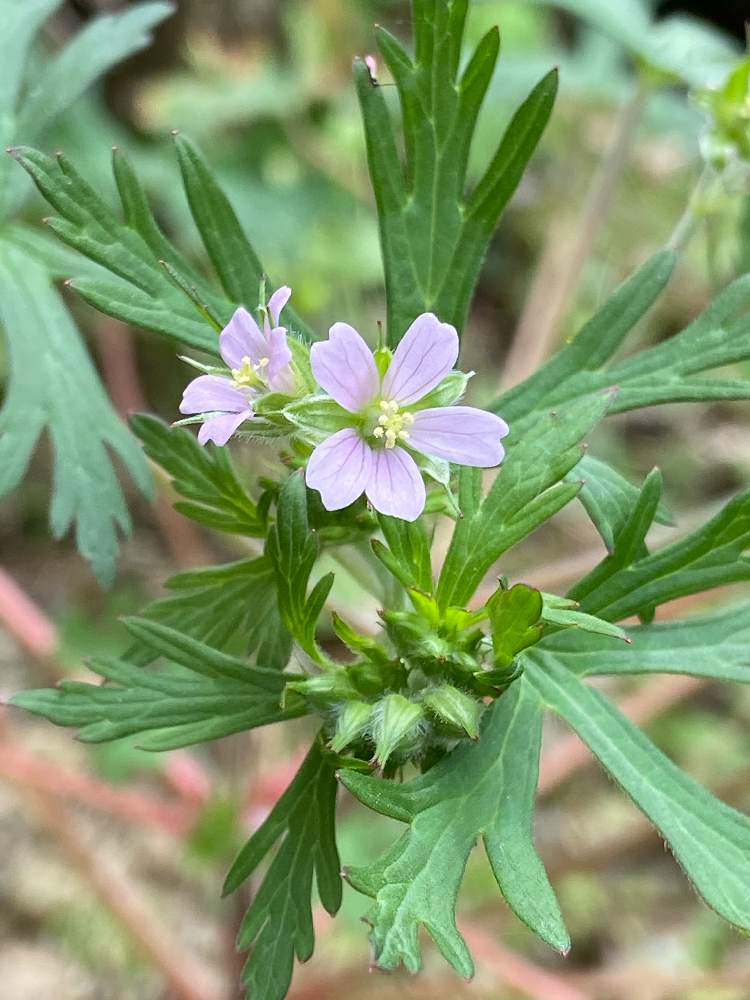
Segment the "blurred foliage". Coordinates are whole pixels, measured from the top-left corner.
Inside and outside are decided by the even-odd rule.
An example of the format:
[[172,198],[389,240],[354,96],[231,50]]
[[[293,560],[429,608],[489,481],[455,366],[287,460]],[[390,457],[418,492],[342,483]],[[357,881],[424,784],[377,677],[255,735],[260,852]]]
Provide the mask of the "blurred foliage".
[[[115,143],[129,152],[167,233],[202,271],[207,264],[176,177],[168,129],[183,129],[201,142],[244,227],[264,234],[263,257],[271,271],[283,266],[301,309],[324,325],[340,314],[372,332],[383,314],[377,229],[366,181],[363,139],[350,78],[350,55],[373,49],[373,17],[398,33],[405,20],[402,3],[333,4],[324,0],[281,3],[281,38],[249,32],[229,45],[202,24],[185,37],[185,64],[134,86],[134,121],[114,119],[100,92],[84,94],[41,139],[45,146],[69,151],[98,190],[110,188],[109,147]],[[475,366],[500,366],[528,286],[528,275],[553,221],[579,207],[612,131],[612,114],[634,93],[636,64],[658,70],[619,198],[585,270],[562,336],[581,324],[632,265],[664,242],[682,210],[685,192],[699,172],[703,111],[687,95],[681,76],[702,87],[733,45],[719,38],[703,64],[679,56],[694,29],[679,18],[672,28],[676,48],[669,55],[653,47],[669,35],[645,19],[646,3],[535,3],[518,0],[475,1],[469,21],[469,41],[475,44],[492,23],[501,23],[504,51],[472,151],[470,176],[486,161],[513,107],[553,61],[561,66],[561,94],[548,134],[490,249],[464,350]],[[581,963],[594,968],[616,957],[637,965],[646,949],[662,950],[666,970],[673,970],[672,919],[683,936],[678,962],[709,968],[736,966],[739,940],[666,878],[657,842],[646,857],[620,862],[605,881],[584,871],[569,873],[557,884]],[[691,409],[624,418],[599,432],[602,448],[636,473],[650,468],[656,449],[664,456],[671,497],[678,512],[711,503],[745,480],[750,463],[745,419],[736,404],[718,404],[700,416]],[[715,194],[705,228],[691,246],[663,303],[640,329],[644,344],[678,328],[706,302],[712,290],[750,264],[750,196],[741,176],[731,190]],[[743,765],[750,708],[746,691],[698,710],[676,710],[650,730],[659,744],[698,778],[722,781]],[[94,621],[79,610],[92,596],[62,549],[53,601],[67,619],[72,661],[83,648],[107,654],[114,648],[109,614]],[[42,458],[31,465],[30,480],[4,506],[1,538],[12,567],[34,552],[33,535],[18,532],[33,523],[48,471]],[[35,196],[24,203],[24,225],[12,227],[12,242],[41,261],[55,280],[82,273],[85,264],[38,228],[41,203]],[[174,411],[179,382],[169,346],[139,339],[137,355],[152,408],[168,416]],[[136,506],[137,523],[149,557],[130,549],[112,611],[131,610],[142,601],[134,577],[153,589],[157,543]],[[395,824],[353,811],[343,820],[342,854],[358,864],[389,844]],[[101,971],[101,947],[84,933],[91,916],[68,903],[51,925],[51,933],[66,935],[83,963]],[[595,808],[610,795],[606,783],[593,777],[557,803],[587,829],[597,822]],[[209,804],[195,844],[201,854],[225,842],[234,821],[227,799]],[[466,908],[478,920],[488,893],[486,863],[472,858],[465,886]],[[580,549],[582,534],[575,524],[546,539],[542,554],[550,559]],[[322,957],[359,947],[359,901],[350,894],[343,911],[352,932]],[[124,741],[109,748],[116,759],[100,762],[111,777],[132,774],[129,745]],[[95,327],[91,310],[70,304],[85,333]],[[535,955],[523,931],[507,932],[506,941]],[[716,989],[689,992],[690,997],[743,996],[742,992]],[[129,953],[111,964],[124,979],[133,972]],[[495,392],[495,373],[477,384],[478,395]],[[8,162],[0,165],[21,189],[24,176]],[[539,821],[557,830],[559,816],[551,809]],[[395,98],[386,72],[380,76],[395,109]],[[440,995],[455,996],[452,980]],[[101,937],[120,937],[106,926]],[[578,19],[560,18],[562,7]]]

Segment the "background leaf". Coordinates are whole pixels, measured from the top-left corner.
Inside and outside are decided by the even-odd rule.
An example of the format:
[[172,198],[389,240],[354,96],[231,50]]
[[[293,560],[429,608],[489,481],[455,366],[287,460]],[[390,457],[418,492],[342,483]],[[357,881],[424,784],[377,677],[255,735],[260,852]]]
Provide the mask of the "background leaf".
[[37,139],[58,115],[72,105],[78,97],[109,69],[128,56],[144,48],[150,43],[153,29],[174,11],[174,6],[166,1],[139,4],[131,9],[96,17],[85,26],[61,49],[45,61],[39,72],[35,73],[19,110],[16,134],[28,142]]
[[48,429],[53,449],[53,495],[49,519],[53,533],[58,539],[74,524],[77,546],[103,584],[112,582],[118,548],[117,527],[128,534],[131,522],[108,450],[114,451],[146,494],[151,493],[151,480],[141,450],[111,406],[67,310],[41,268],[18,251],[7,246],[0,249],[0,320],[7,336],[10,355],[11,380],[0,416],[0,496],[12,491],[22,478],[42,432]]

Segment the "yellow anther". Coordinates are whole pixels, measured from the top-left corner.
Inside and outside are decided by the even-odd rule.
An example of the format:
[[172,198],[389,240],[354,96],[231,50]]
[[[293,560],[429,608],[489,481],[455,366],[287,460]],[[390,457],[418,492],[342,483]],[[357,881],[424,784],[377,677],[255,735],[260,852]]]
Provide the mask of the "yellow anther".
[[377,425],[373,430],[373,436],[377,439],[384,438],[385,448],[394,448],[398,440],[405,441],[410,437],[406,428],[413,426],[414,416],[409,413],[400,413],[398,403],[394,400],[381,400],[379,404],[380,414],[378,418]]
[[243,356],[240,367],[236,369],[232,369],[232,375],[235,386],[239,388],[258,387],[265,387],[267,379],[264,370],[269,364],[269,359],[266,357],[260,359],[256,364],[247,356]]

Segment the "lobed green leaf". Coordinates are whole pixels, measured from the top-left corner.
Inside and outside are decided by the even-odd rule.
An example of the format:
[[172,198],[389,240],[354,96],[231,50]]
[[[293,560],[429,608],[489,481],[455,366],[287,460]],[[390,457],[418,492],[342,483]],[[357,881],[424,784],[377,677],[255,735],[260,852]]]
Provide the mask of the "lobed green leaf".
[[552,888],[532,841],[533,810],[541,735],[541,703],[531,687],[521,678],[484,713],[479,743],[463,743],[422,776],[402,784],[343,770],[340,781],[367,807],[409,824],[409,829],[383,857],[368,867],[345,870],[346,879],[357,889],[376,900],[370,917],[376,961],[381,968],[394,969],[402,962],[413,973],[421,967],[418,928],[424,925],[453,969],[469,979],[473,973],[473,961],[455,923],[456,898],[469,855],[478,837],[482,835],[497,883],[512,909],[536,934],[559,951],[566,952],[570,944]]
[[673,764],[647,737],[600,694],[580,681],[563,667],[547,659],[542,670],[534,663],[528,663],[524,675],[547,705],[565,720],[588,746],[611,775],[664,836],[675,857],[696,890],[711,908],[741,930],[750,931],[750,898],[747,889],[750,879],[750,819],[722,803]]
[[227,876],[224,887],[225,894],[235,891],[256,869],[280,838],[282,842],[241,925],[237,944],[241,949],[253,948],[242,977],[251,995],[270,1000],[283,1000],[291,982],[295,953],[299,961],[306,961],[313,953],[314,941],[311,901],[312,881],[315,874],[321,903],[332,916],[339,910],[342,896],[339,859],[335,841],[335,815],[336,785],[332,758],[324,753],[317,738],[295,777],[265,820],[242,849]]

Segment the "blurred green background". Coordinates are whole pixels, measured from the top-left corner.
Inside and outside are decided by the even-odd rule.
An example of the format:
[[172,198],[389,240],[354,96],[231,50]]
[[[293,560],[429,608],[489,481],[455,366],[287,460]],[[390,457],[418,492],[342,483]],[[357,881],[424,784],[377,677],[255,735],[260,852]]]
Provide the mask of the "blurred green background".
[[[6,711],[0,722],[0,992],[1,1000],[153,1000],[235,998],[238,962],[232,947],[243,900],[219,900],[220,877],[242,836],[258,822],[292,775],[305,730],[234,737],[211,748],[152,757],[125,741],[91,751],[62,731]],[[42,146],[67,152],[97,189],[112,194],[111,146],[130,153],[168,236],[203,268],[171,147],[170,130],[183,130],[201,146],[272,273],[293,287],[295,306],[322,331],[340,318],[372,336],[385,312],[377,232],[350,69],[352,56],[372,52],[375,21],[402,35],[409,27],[403,0],[184,0],[156,29],[154,44],[110,70],[44,132]],[[478,169],[488,159],[515,106],[551,64],[561,67],[561,92],[551,124],[492,244],[464,340],[462,367],[476,371],[471,398],[479,404],[525,375],[583,322],[630,270],[667,241],[700,174],[704,113],[688,92],[720,81],[725,58],[739,57],[746,3],[663,4],[667,19],[653,22],[646,2],[475,0],[467,33],[473,42],[494,22],[502,27],[503,53],[471,155]],[[428,947],[424,977],[368,975],[364,898],[348,890],[336,926],[321,915],[315,957],[296,971],[291,997],[311,999],[404,997],[571,1000],[618,997],[732,1000],[750,996],[750,947],[700,904],[634,808],[552,727],[537,838],[562,902],[575,947],[566,961],[545,950],[499,903],[484,858],[473,858],[461,902],[462,928],[478,960],[476,981],[460,983]],[[241,556],[233,540],[197,530],[170,511],[168,487],[159,482],[153,507],[124,480],[135,531],[123,546],[116,584],[103,591],[70,540],[51,542],[46,521],[53,463],[44,439],[24,480],[0,505],[0,690],[4,694],[83,671],[85,655],[122,648],[119,615],[136,611],[174,570]],[[688,529],[749,480],[750,450],[746,404],[667,407],[617,417],[591,445],[636,482],[658,462],[679,531]],[[750,808],[750,691],[667,678],[609,685],[649,727],[660,746],[727,801]],[[665,296],[639,332],[642,342],[654,342],[683,327],[728,280],[750,267],[750,184],[739,169],[714,196]],[[169,344],[107,318],[63,292],[117,411],[146,409],[172,420],[189,373]],[[581,510],[571,508],[503,562],[508,576],[559,591],[601,557],[601,545]],[[96,16],[129,5],[69,0],[44,23],[33,58],[42,65]],[[42,200],[27,191],[13,225],[57,279],[76,274],[77,261],[44,234]],[[390,821],[376,820],[345,800],[340,850],[347,864],[371,858],[388,842]],[[245,468],[262,469],[263,452],[249,448],[237,454]],[[0,348],[0,386],[9,372]],[[349,597],[367,615],[361,592]]]

